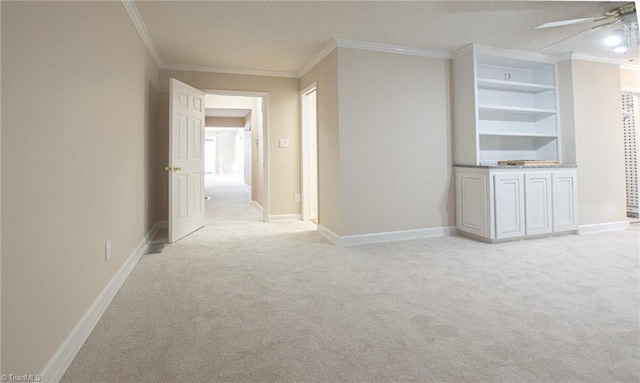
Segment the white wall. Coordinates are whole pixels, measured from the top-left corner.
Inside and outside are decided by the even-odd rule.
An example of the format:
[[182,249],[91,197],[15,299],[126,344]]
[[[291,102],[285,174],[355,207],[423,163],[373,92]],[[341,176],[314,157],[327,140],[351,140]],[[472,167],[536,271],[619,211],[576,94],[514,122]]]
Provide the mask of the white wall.
[[[155,164],[155,129],[159,72],[120,2],[2,2],[2,149],[2,359],[2,373],[22,374],[39,373],[113,276],[138,246],[155,221]],[[105,263],[104,246],[106,239],[112,239],[112,258]]]

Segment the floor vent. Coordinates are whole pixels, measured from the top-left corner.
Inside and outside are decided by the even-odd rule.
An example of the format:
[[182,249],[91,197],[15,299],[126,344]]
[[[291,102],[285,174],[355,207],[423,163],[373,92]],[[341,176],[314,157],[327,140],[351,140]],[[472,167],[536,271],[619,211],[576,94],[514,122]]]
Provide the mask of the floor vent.
[[162,253],[162,251],[165,245],[163,242],[154,242],[150,244],[148,248],[147,254],[157,254]]

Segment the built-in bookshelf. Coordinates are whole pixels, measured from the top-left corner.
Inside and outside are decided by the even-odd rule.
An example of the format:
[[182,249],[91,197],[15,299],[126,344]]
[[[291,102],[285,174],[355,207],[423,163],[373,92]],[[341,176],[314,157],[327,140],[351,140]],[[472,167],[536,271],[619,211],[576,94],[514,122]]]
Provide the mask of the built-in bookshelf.
[[456,155],[456,163],[482,165],[495,165],[500,160],[559,160],[558,150],[559,142],[556,77],[556,65],[553,58],[543,56],[476,46],[472,45],[456,53],[453,64],[454,100],[454,123]]

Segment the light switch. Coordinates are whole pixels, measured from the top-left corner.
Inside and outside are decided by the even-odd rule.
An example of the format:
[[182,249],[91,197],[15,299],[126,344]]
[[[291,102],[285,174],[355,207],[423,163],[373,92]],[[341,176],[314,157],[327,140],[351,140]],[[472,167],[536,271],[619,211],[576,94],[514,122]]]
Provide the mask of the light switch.
[[280,139],[279,142],[279,147],[282,148],[288,148],[289,146],[289,140],[287,139]]

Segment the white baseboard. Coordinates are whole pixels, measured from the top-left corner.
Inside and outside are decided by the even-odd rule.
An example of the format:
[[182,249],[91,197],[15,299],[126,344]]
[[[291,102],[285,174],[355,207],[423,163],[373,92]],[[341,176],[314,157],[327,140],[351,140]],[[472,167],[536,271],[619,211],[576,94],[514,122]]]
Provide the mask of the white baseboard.
[[301,215],[299,214],[282,214],[280,215],[270,215],[269,218],[269,222],[283,222],[300,221],[301,219]]
[[59,382],[86,340],[89,336],[114,297],[147,249],[150,242],[153,237],[163,226],[166,227],[166,221],[160,221],[155,224],[112,278],[63,342],[45,366],[40,374],[42,382],[51,383],[55,383]]
[[603,232],[615,231],[624,230],[629,228],[629,222],[625,220],[625,221],[608,222],[604,223],[584,225],[580,225],[578,228],[578,234],[582,235]]
[[335,233],[321,224],[319,224],[318,227],[318,232],[324,237],[332,243],[336,245],[340,245],[339,240],[340,242],[340,237]]
[[244,184],[245,188],[250,192],[251,192],[252,188],[251,186],[245,183]]
[[339,245],[346,246],[385,242],[435,237],[454,235],[458,233],[455,226],[430,228],[376,233],[357,235],[339,236],[326,227],[319,225],[318,230],[320,234],[333,243]]
[[261,216],[262,215],[264,214],[263,209],[263,208],[259,203],[255,201],[251,201],[251,206],[260,212]]

